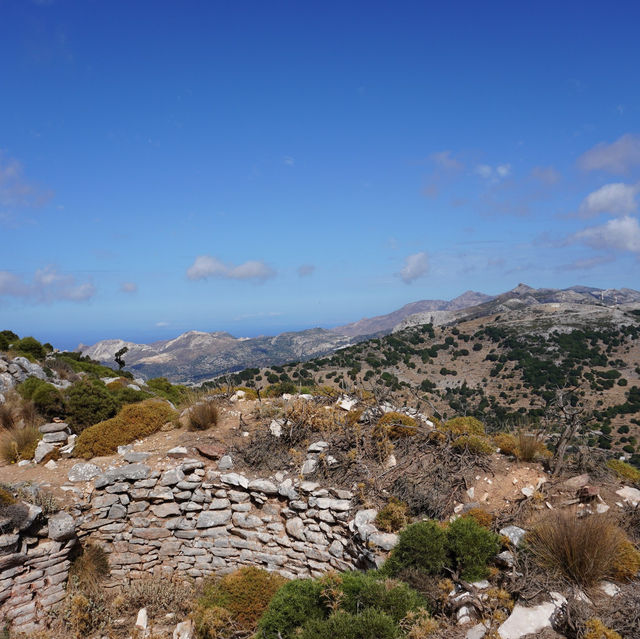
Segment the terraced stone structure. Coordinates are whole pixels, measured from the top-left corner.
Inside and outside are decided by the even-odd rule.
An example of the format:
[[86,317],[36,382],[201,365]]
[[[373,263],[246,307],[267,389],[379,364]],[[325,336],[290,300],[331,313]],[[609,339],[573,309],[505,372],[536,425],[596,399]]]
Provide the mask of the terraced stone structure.
[[280,472],[272,479],[250,479],[240,474],[206,470],[200,460],[185,460],[177,466],[161,473],[139,463],[111,470],[97,476],[89,499],[79,507],[83,515],[78,531],[79,536],[98,544],[108,552],[115,584],[150,575],[184,575],[194,578],[232,571],[243,565],[253,565],[277,572],[289,578],[315,576],[330,570],[346,570],[379,563],[381,553],[396,545],[396,536],[379,532],[372,524],[376,511],[370,510],[353,514],[353,495],[349,491],[321,488],[318,483],[287,478]]

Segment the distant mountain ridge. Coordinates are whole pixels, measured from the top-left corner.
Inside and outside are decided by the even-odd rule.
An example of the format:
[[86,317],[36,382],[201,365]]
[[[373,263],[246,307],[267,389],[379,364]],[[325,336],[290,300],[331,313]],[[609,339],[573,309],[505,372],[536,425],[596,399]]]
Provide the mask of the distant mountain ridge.
[[[444,324],[506,312],[519,311],[526,318],[531,311],[526,310],[546,304],[563,304],[567,310],[584,309],[586,317],[599,318],[610,307],[629,305],[640,305],[640,292],[630,289],[600,289],[583,286],[575,286],[564,289],[535,289],[521,283],[513,289],[496,297],[473,291],[468,291],[450,301],[440,300],[422,300],[408,304],[388,314],[364,319],[332,329],[317,328],[253,338],[237,338],[226,332],[188,331],[172,339],[159,341],[149,344],[139,344],[118,339],[102,340],[91,346],[80,345],[77,349],[94,360],[113,365],[115,353],[125,346],[129,349],[124,358],[127,369],[146,378],[164,376],[175,382],[198,383],[227,372],[234,372],[247,368],[265,367],[322,356],[375,335],[384,335],[413,325],[429,323]],[[557,314],[551,321],[562,323],[563,317]]]

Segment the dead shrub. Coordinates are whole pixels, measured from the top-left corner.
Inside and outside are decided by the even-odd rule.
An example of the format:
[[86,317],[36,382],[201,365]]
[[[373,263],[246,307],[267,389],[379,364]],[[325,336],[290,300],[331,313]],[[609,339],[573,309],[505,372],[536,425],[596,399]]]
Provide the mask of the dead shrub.
[[219,415],[217,405],[211,400],[206,400],[192,406],[189,410],[188,419],[189,430],[198,431],[208,430],[218,425]]
[[13,410],[9,405],[5,403],[0,403],[0,428],[2,429],[9,430],[16,426],[16,421]]
[[194,592],[191,585],[181,580],[162,577],[149,577],[131,583],[119,597],[121,604],[118,608],[119,613],[135,613],[141,608],[146,607],[150,618],[169,613],[175,613],[179,618],[189,613]]
[[418,431],[418,425],[415,419],[402,413],[391,411],[386,413],[379,419],[376,427],[373,432],[373,436],[381,439],[387,437],[392,440],[398,439],[403,437],[414,436]]
[[[624,533],[610,517],[597,514],[579,518],[574,511],[553,511],[540,520],[526,536],[527,546],[538,564],[574,583],[584,586],[589,586],[607,577],[615,578],[629,569],[627,539]],[[616,563],[623,558],[623,564]]]
[[378,513],[375,520],[375,524],[377,528],[385,532],[394,533],[398,531],[408,524],[407,513],[408,505],[396,499],[392,498]]
[[74,558],[69,571],[69,578],[74,588],[86,594],[97,595],[100,591],[102,582],[110,573],[107,553],[98,545],[91,543],[87,543],[80,550],[78,555]]

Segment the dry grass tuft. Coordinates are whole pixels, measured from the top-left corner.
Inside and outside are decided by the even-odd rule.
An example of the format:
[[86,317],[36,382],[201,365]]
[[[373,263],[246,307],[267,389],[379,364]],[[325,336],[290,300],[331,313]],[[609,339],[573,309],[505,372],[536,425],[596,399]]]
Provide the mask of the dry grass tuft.
[[548,569],[574,583],[584,586],[589,586],[607,577],[620,578],[625,573],[620,563],[622,559],[627,571],[631,569],[628,561],[629,543],[624,533],[612,519],[605,515],[591,515],[579,518],[574,511],[555,511],[546,515],[528,534],[526,538],[527,544],[536,562],[542,567]]
[[219,418],[219,412],[216,404],[211,400],[206,400],[195,404],[189,409],[188,420],[189,429],[198,431],[207,430],[213,427],[217,426]]
[[99,546],[88,542],[82,549],[80,553],[74,560],[70,568],[69,575],[71,581],[75,587],[85,593],[96,594],[100,592],[102,582],[109,574],[108,554]]
[[0,434],[0,458],[5,462],[10,464],[25,459],[32,459],[38,442],[42,435],[35,426],[26,426],[24,427],[14,427],[5,431]]

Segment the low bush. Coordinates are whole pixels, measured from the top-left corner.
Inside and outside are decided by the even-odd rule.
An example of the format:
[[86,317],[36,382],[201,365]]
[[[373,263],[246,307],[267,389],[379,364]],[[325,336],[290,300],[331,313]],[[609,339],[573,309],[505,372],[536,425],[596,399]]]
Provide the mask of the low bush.
[[66,406],[64,397],[60,390],[50,384],[46,383],[36,389],[31,398],[37,412],[48,420],[58,417],[64,417],[66,413]]
[[106,420],[116,415],[118,408],[118,402],[100,380],[87,378],[73,384],[66,390],[67,410],[67,421],[78,435],[87,427]]
[[374,430],[374,436],[381,437],[387,437],[392,440],[415,435],[418,431],[418,426],[415,419],[402,413],[391,411],[381,416]]
[[[288,581],[282,576],[254,567],[245,567],[220,579],[207,581],[203,586],[202,595],[197,599],[194,620],[200,639],[218,639],[224,635],[224,629],[245,633],[255,633],[258,621],[266,609],[277,590]],[[220,623],[226,620],[226,624]]]
[[187,389],[183,386],[171,384],[167,379],[163,377],[153,378],[146,382],[146,386],[150,389],[157,395],[171,402],[176,406],[182,402],[187,398],[188,393]]
[[340,610],[332,614],[326,619],[316,619],[308,622],[297,636],[301,639],[373,639],[393,639],[399,636],[397,624],[385,613],[374,608],[368,608],[359,614],[353,614]]
[[455,435],[485,435],[485,430],[484,425],[476,418],[469,416],[457,417],[447,421],[439,425],[440,429],[446,432],[450,432]]
[[514,435],[510,433],[498,433],[493,436],[493,442],[500,450],[500,452],[506,455],[510,455],[517,456],[518,450],[518,443]]
[[189,409],[188,418],[188,425],[190,430],[199,430],[197,431],[207,430],[213,427],[217,426],[219,417],[218,409],[213,400],[204,400],[194,405]]
[[409,525],[400,533],[398,542],[384,566],[384,572],[394,576],[406,569],[415,568],[429,574],[439,574],[448,562],[446,543],[447,539],[445,531],[439,524],[432,520],[427,520]]
[[34,393],[41,388],[46,388],[52,385],[36,377],[28,377],[25,381],[18,385],[16,388],[21,397],[27,400],[32,400]]
[[466,435],[462,435],[453,440],[452,444],[451,444],[454,449],[480,455],[489,455],[496,451],[489,440],[481,436],[468,434]]
[[591,515],[579,518],[573,511],[553,511],[545,516],[526,536],[527,547],[535,560],[540,566],[557,574],[579,585],[589,586],[605,578],[626,578],[633,569],[634,561],[630,553],[630,545],[624,533],[612,519],[605,515]]
[[365,573],[357,572],[334,573],[326,575],[318,580],[298,580],[287,583],[275,594],[258,625],[257,639],[290,639],[294,637],[304,637],[308,639],[363,639],[407,636],[404,629],[408,619],[416,629],[428,614],[425,610],[425,599],[406,584],[396,580],[386,578],[378,570]]
[[74,452],[76,456],[88,459],[97,456],[114,454],[118,446],[128,444],[136,440],[150,435],[156,432],[167,422],[172,420],[175,416],[175,412],[165,401],[154,399],[135,404],[124,406],[115,417],[93,425],[83,430],[76,441]]
[[47,350],[39,341],[34,338],[29,336],[30,337],[25,337],[12,343],[12,349],[19,353],[20,355],[24,355],[33,360],[43,360],[46,356]]
[[38,429],[34,426],[26,426],[24,427],[15,427],[5,431],[0,434],[0,458],[7,463],[16,463],[22,460],[32,460],[38,442],[42,436]]
[[636,484],[640,484],[640,470],[628,463],[618,459],[611,459],[607,461],[607,467],[611,470],[621,479],[629,481]]
[[274,595],[259,622],[257,635],[258,639],[290,639],[295,636],[296,629],[300,628],[307,622],[317,619],[324,619],[328,611],[321,598],[323,587],[319,580],[307,579],[290,581],[279,589]]
[[449,524],[446,533],[447,548],[454,568],[459,571],[463,578],[470,581],[476,581],[488,576],[487,563],[496,555],[500,548],[499,537],[480,524],[472,517],[460,517]]
[[395,533],[408,524],[407,513],[408,505],[396,499],[392,498],[378,513],[375,520],[375,524],[377,528],[386,532]]
[[480,525],[490,530],[494,519],[493,515],[489,512],[481,508],[477,507],[476,508],[472,508],[464,515],[473,519]]
[[189,613],[192,605],[193,589],[188,583],[175,579],[160,577],[150,576],[133,582],[113,601],[113,606],[119,614],[127,613],[134,614],[141,608],[145,607],[150,618],[158,618],[170,613],[182,617]]

